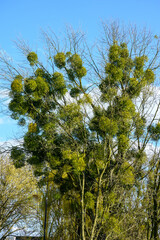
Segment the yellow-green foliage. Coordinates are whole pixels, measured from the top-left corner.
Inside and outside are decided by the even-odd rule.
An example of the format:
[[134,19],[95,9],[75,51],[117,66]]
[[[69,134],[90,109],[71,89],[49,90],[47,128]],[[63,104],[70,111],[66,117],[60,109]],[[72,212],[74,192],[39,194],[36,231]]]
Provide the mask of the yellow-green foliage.
[[60,111],[60,115],[59,115],[61,119],[65,121],[66,125],[71,126],[69,127],[73,127],[81,122],[82,118],[82,114],[80,110],[80,106],[74,103],[72,103],[67,105],[62,109]]
[[33,133],[37,132],[37,124],[35,123],[30,123],[28,126],[28,131],[29,133]]
[[80,104],[91,104],[92,103],[92,99],[90,95],[88,94],[84,94],[83,96],[79,101]]
[[138,138],[139,137],[143,134],[145,125],[145,123],[144,119],[141,118],[139,114],[136,114],[135,118],[134,121],[135,119],[134,124],[136,129],[135,130],[135,134]]
[[102,101],[104,102],[113,100],[113,99],[117,94],[117,89],[113,87],[109,88],[107,88],[105,92],[107,93],[102,93],[101,98]]
[[27,56],[27,60],[29,61],[31,66],[34,66],[38,61],[38,57],[36,53],[34,52],[30,52]]
[[[100,85],[100,88],[102,92],[101,99],[102,101],[107,102],[113,100],[113,97],[117,95],[118,90],[123,91],[124,91],[124,89],[131,99],[135,97],[138,97],[142,89],[143,88],[148,84],[150,84],[154,82],[155,78],[154,72],[150,69],[145,70],[146,66],[146,62],[148,61],[147,57],[145,55],[141,56],[136,56],[135,59],[131,59],[128,48],[126,43],[122,43],[118,46],[118,42],[115,41],[111,47],[110,47],[108,55],[108,60],[105,66],[105,71],[106,75],[104,79],[102,81]],[[110,91],[110,89],[115,89],[115,91]]]
[[105,71],[108,77],[105,79],[112,84],[112,83],[116,83],[117,81],[121,81],[123,76],[123,70],[119,67],[115,66],[114,64],[108,63],[107,64],[105,68]]
[[86,165],[85,160],[83,155],[77,155],[77,153],[74,153],[72,158],[72,162],[75,172],[83,172],[85,169]]
[[80,78],[84,77],[87,73],[87,72],[86,68],[82,66],[81,68],[77,68],[76,71],[76,75],[79,79]]
[[75,172],[80,172],[84,171],[84,170],[86,166],[85,160],[84,158],[85,156],[81,154],[77,153],[79,152],[74,152],[70,150],[67,150],[63,151],[63,158],[65,159],[69,159],[71,161],[73,168]]
[[94,163],[96,164],[96,168],[99,169],[99,170],[104,168],[106,161],[105,163],[104,154],[104,147],[103,145],[99,146],[97,145],[94,150],[95,151],[91,151],[90,156],[90,157],[94,159]]
[[49,89],[49,87],[47,83],[44,78],[40,77],[37,77],[35,81],[36,81],[37,86],[35,96],[38,95],[39,97],[44,96],[48,93]]
[[33,216],[33,212],[37,210],[37,202],[35,203],[33,198],[34,194],[38,194],[38,190],[36,180],[31,170],[27,167],[16,169],[12,161],[7,158],[1,158],[0,161],[0,213],[1,211],[0,218],[0,225],[1,237],[6,234],[4,233],[11,234],[13,233],[13,225],[14,227],[14,233],[16,230],[16,226],[19,226],[25,223],[26,224],[22,226],[26,226],[27,220],[31,221]]
[[95,203],[95,196],[90,192],[86,192],[85,195],[85,199],[86,207],[89,209],[94,209]]
[[87,73],[86,68],[82,66],[83,63],[81,58],[78,54],[74,54],[69,58],[69,62],[71,63],[72,72],[71,70],[68,74],[69,74],[72,81],[74,74],[74,72],[77,78],[81,78],[85,76]]
[[118,133],[121,134],[128,134],[128,133],[131,129],[132,120],[130,118],[124,117],[126,118],[123,117],[121,118],[120,118],[117,124],[118,124]]
[[99,168],[99,170],[104,168],[105,164],[105,162],[103,158],[100,157],[102,156],[97,156],[95,159],[95,163],[98,170]]
[[63,167],[62,172],[62,178],[64,179],[68,177],[68,173],[70,173],[72,169],[73,168],[69,165],[65,164]]
[[138,86],[139,82],[136,78],[130,78],[130,80],[129,85],[134,89]]
[[138,78],[132,77],[134,78],[130,78],[128,92],[131,96],[139,96],[141,90],[142,84],[136,79]]
[[77,54],[73,54],[70,58],[71,65],[74,69],[79,68],[83,67],[82,66],[82,61],[81,57]]
[[109,134],[110,135],[115,135],[117,133],[118,129],[117,123],[115,121],[104,116],[103,115],[100,119],[99,124],[100,129],[105,132]]
[[24,103],[24,97],[21,95],[15,95],[13,99],[10,101],[9,105],[9,109],[15,113],[22,114],[22,115],[26,113],[27,109],[27,108]]
[[118,137],[118,150],[122,151],[123,153],[126,149],[127,151],[127,149],[129,145],[129,140],[127,136],[123,134],[120,134]]
[[23,91],[22,77],[20,76],[16,76],[11,85],[11,88],[13,92],[19,93]]
[[127,185],[135,184],[134,183],[135,179],[134,178],[134,168],[128,163],[126,162],[122,164],[121,169],[120,179],[122,184]]
[[121,47],[120,52],[120,56],[123,58],[128,58],[129,56],[129,51],[127,47],[127,44],[125,43],[123,43],[119,46]]
[[54,57],[54,62],[57,67],[61,69],[61,68],[65,67],[66,57],[64,53],[62,52],[57,53]]
[[60,89],[65,87],[65,81],[62,73],[56,72],[52,75],[54,76],[52,77],[55,89]]
[[115,102],[115,106],[116,110],[115,114],[117,114],[117,118],[121,117],[120,116],[124,118],[128,118],[128,119],[133,117],[135,114],[135,107],[131,99],[126,95],[123,96],[118,98],[117,98]]
[[147,69],[144,74],[144,77],[148,84],[149,84],[153,83],[155,79],[155,75],[153,71],[151,69]]
[[135,57],[134,63],[135,65],[134,75],[136,78],[140,78],[143,77],[144,69],[143,70],[146,60],[147,62],[147,57],[145,56],[141,56],[139,57]]
[[109,58],[110,62],[114,62],[118,60],[119,60],[120,50],[121,50],[116,41],[110,48],[109,51]]
[[145,56],[135,57],[134,64],[135,62],[135,69],[139,71],[143,69],[145,62],[148,60],[146,56],[144,55]]
[[71,150],[64,150],[63,153],[63,157],[64,159],[68,159],[71,160],[72,158],[72,154]]
[[25,84],[25,90],[27,93],[31,93],[32,92],[36,89],[37,85],[36,81],[33,79],[26,79]]
[[38,76],[43,77],[45,74],[44,70],[40,68],[37,68],[35,72],[35,76],[37,77]]

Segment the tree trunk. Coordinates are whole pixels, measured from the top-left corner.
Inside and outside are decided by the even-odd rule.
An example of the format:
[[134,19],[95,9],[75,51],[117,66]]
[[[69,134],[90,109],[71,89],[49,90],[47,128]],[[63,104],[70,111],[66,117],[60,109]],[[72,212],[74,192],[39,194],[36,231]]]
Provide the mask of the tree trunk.
[[85,181],[85,175],[83,172],[82,185],[82,196],[81,200],[82,214],[82,240],[85,240],[85,217],[84,202],[84,195]]

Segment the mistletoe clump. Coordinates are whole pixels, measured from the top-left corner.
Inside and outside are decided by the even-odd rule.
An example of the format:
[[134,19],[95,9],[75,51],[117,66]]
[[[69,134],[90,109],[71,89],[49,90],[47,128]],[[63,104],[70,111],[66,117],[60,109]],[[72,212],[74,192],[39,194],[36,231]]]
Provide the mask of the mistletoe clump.
[[49,87],[47,82],[46,82],[44,78],[40,77],[37,77],[35,80],[37,86],[36,89],[35,96],[41,97],[46,95],[49,91]]
[[67,91],[66,84],[66,82],[65,82],[63,74],[59,73],[60,72],[55,72],[52,77],[52,81],[53,91],[57,96],[61,98]]
[[14,93],[21,93],[23,91],[22,76],[18,75],[19,76],[16,76],[11,85],[11,88]]
[[25,83],[25,90],[27,93],[31,93],[31,92],[35,91],[35,90],[37,86],[37,84],[35,80],[33,79],[27,79]]
[[34,66],[38,61],[38,57],[36,53],[34,52],[30,52],[27,56],[27,58],[28,62],[29,60],[30,66]]
[[64,53],[62,52],[57,53],[54,57],[54,62],[56,66],[60,69],[64,67],[65,67],[66,61],[66,57]]
[[71,63],[71,68],[73,71],[73,72],[77,78],[81,78],[85,76],[87,72],[85,67],[83,67],[83,63],[81,57],[77,54],[73,54],[69,59],[70,65]]
[[13,162],[16,168],[20,168],[24,166],[25,166],[25,155],[23,149],[20,148],[15,146],[16,147],[12,147],[11,153],[11,157],[13,160]]
[[115,121],[104,116],[102,116],[99,121],[99,126],[101,130],[107,133],[112,136],[116,134],[118,130],[118,127],[116,122]]

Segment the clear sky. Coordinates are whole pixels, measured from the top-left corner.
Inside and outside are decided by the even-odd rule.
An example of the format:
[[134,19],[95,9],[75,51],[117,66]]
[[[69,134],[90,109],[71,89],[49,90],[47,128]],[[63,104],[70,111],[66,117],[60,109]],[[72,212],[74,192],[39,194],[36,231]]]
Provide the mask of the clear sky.
[[[126,24],[131,23],[142,27],[145,26],[149,28],[155,34],[160,35],[160,0],[91,0],[83,0],[79,1],[73,0],[23,0],[0,0],[0,29],[1,33],[0,42],[0,49],[4,49],[10,56],[17,58],[17,52],[13,41],[19,38],[23,38],[29,42],[33,46],[37,46],[41,40],[40,30],[42,29],[47,30],[48,26],[56,33],[63,32],[66,25],[70,25],[74,28],[80,28],[87,33],[89,39],[94,40],[101,31],[101,22],[109,20],[118,20]],[[0,116],[0,142],[14,138],[18,130],[10,119],[2,114]]]

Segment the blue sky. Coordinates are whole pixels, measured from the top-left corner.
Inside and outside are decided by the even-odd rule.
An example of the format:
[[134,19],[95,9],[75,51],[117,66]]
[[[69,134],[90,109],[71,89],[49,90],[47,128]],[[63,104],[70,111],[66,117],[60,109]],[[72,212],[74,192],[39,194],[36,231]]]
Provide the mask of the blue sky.
[[[149,28],[155,34],[160,35],[160,0],[113,0],[83,0],[79,1],[73,0],[44,0],[0,0],[0,7],[1,11],[0,16],[0,28],[1,32],[0,43],[0,49],[4,49],[8,54],[17,59],[19,56],[13,41],[19,38],[23,38],[29,42],[34,47],[40,46],[41,36],[40,30],[42,29],[47,30],[48,26],[57,34],[64,31],[66,25],[72,25],[73,28],[80,28],[87,33],[90,40],[94,40],[101,31],[101,21],[113,20],[115,19],[126,24],[131,23],[142,27],[145,26]],[[19,129],[16,126],[16,122],[11,121],[9,118],[1,113],[0,116],[0,142],[14,138]]]

